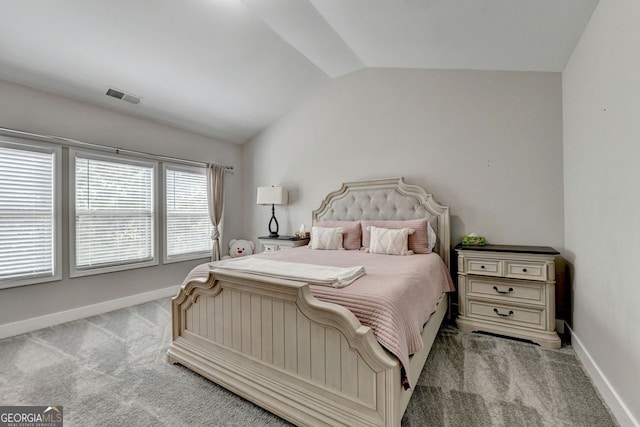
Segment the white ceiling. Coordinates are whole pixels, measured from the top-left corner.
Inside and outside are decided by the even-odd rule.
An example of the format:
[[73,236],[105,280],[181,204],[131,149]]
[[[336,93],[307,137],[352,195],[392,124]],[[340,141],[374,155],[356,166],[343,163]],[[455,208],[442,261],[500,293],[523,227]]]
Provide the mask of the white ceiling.
[[[598,0],[95,0],[6,0],[3,5],[0,33],[0,78],[173,125],[230,142],[243,143],[332,79],[365,67],[551,71],[562,71]],[[134,105],[105,96],[108,86],[143,98],[140,104]]]

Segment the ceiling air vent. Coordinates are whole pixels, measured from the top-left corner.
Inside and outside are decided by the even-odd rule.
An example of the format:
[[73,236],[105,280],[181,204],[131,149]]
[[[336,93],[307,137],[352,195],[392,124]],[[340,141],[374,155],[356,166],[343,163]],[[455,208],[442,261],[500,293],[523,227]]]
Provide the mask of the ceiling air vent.
[[134,104],[139,104],[141,100],[141,98],[134,95],[128,94],[118,90],[112,88],[108,88],[106,95],[111,97],[125,101]]

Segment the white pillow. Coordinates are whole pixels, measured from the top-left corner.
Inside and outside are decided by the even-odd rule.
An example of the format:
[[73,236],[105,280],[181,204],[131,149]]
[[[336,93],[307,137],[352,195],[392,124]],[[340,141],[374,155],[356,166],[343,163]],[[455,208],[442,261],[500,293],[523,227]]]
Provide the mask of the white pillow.
[[309,246],[311,249],[328,250],[344,250],[343,243],[343,233],[344,231],[342,227],[328,228],[313,226],[311,233],[311,238]]
[[415,232],[412,228],[393,229],[389,229],[372,226],[368,226],[367,228],[370,232],[371,237],[370,241],[370,245],[367,251],[370,253],[378,254],[397,255],[412,255],[414,252],[408,249],[408,236]]
[[430,222],[427,223],[428,233],[428,247],[429,251],[433,251],[433,249],[435,246],[437,239],[437,235]]

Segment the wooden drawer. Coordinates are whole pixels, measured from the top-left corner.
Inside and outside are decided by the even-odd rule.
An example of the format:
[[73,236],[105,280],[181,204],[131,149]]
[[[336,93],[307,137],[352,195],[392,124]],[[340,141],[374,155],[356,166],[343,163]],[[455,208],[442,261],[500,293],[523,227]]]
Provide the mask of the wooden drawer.
[[545,330],[546,328],[546,311],[544,307],[540,308],[527,308],[500,303],[496,303],[486,300],[480,300],[468,299],[467,316],[471,318],[477,318],[507,325],[519,326],[527,328]]
[[508,303],[514,302],[541,305],[545,305],[545,288],[544,284],[532,283],[510,280],[512,281],[496,280],[467,276],[466,281],[466,292],[469,297],[485,298],[489,297],[493,299],[500,300]]
[[542,262],[528,261],[505,260],[505,277],[512,278],[530,280],[536,280],[543,281],[547,280],[547,271],[546,264]]
[[469,274],[485,275],[490,276],[494,276],[499,277],[503,275],[502,270],[502,261],[494,259],[474,258],[465,258],[464,263],[464,271]]
[[309,243],[309,239],[304,239],[292,240],[286,236],[282,236],[284,237],[279,239],[263,237],[258,239],[259,243],[260,243],[261,251],[266,252],[274,252],[293,248],[307,245]]

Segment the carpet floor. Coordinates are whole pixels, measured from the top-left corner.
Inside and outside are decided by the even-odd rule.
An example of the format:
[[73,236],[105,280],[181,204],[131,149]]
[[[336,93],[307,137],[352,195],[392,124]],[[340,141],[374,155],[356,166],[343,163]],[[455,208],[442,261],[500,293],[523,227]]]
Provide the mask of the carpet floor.
[[[171,339],[169,298],[41,330],[0,341],[0,405],[60,405],[64,407],[65,426],[280,426],[288,423],[181,366],[166,364],[165,355]],[[582,368],[570,345],[557,350],[546,350],[529,343],[480,334],[461,334],[454,327],[445,325],[440,330],[402,422],[402,426],[614,426],[618,425]]]

